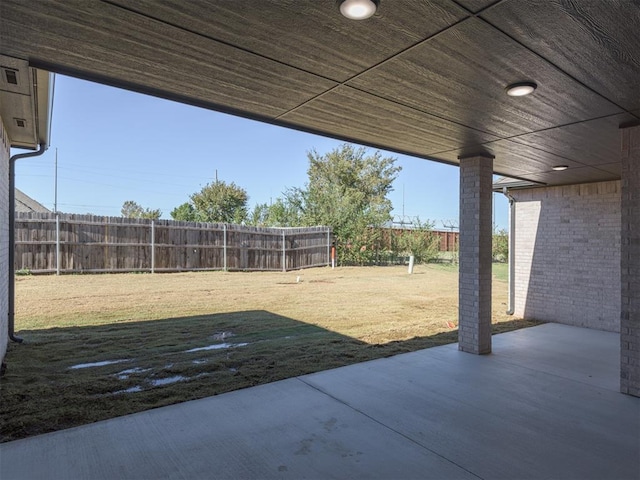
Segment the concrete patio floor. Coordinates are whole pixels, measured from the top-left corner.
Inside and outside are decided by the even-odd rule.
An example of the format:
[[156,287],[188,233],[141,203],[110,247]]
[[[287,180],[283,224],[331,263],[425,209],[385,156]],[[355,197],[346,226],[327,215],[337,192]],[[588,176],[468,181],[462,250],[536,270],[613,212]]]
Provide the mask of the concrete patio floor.
[[305,376],[0,445],[0,479],[161,479],[264,478],[503,479],[640,479],[640,399],[619,393],[619,334],[551,324],[493,336],[493,354],[481,357],[463,353],[453,344]]

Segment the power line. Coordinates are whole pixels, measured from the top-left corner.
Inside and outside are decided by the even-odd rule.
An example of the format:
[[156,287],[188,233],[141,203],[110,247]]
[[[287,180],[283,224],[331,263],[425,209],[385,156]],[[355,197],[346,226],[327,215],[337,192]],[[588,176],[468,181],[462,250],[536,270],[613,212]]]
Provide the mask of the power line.
[[[103,175],[102,171],[112,172],[113,168],[111,167],[105,167],[83,164],[65,162],[59,165],[59,169],[78,171]],[[173,178],[179,178],[188,179],[196,181],[201,181],[206,178],[206,175],[182,175],[171,172],[154,171],[153,176],[165,176]],[[146,177],[148,177],[150,173],[147,169],[147,171],[118,167],[117,170],[121,172],[136,174]],[[49,162],[40,160],[31,162],[28,165],[24,164],[24,168],[41,167],[51,167]],[[116,178],[129,178],[117,175],[107,174]]]

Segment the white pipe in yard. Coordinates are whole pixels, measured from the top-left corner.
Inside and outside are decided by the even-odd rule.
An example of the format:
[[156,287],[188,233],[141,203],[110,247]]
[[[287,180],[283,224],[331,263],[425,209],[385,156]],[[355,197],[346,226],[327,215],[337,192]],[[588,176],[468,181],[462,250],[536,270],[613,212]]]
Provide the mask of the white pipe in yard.
[[413,272],[414,266],[414,262],[415,258],[412,254],[409,258],[408,274],[412,274]]

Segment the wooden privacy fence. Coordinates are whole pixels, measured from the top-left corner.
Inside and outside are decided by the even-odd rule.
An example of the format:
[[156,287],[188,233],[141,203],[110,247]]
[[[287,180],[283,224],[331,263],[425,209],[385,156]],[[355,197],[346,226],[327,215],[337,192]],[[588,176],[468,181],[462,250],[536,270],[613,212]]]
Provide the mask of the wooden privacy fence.
[[37,273],[168,272],[203,270],[248,271],[282,271],[330,265],[331,232],[328,227],[280,228],[252,227],[239,225],[139,219],[68,214],[40,213],[17,213],[15,223],[15,269]]
[[[452,252],[457,251],[459,239],[459,232],[438,230],[422,230],[424,235],[436,236],[439,240],[439,252]],[[405,228],[381,228],[380,248],[390,250],[394,250],[394,245],[393,236],[399,237],[405,233],[420,232],[421,230]]]

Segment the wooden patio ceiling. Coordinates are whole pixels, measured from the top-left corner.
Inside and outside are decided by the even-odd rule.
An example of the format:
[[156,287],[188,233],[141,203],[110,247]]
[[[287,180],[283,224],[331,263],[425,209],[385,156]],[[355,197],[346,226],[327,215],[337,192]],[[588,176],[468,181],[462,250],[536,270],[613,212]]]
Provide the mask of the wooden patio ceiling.
[[[382,0],[376,15],[365,21],[352,21],[341,16],[334,0],[0,0],[0,54],[30,62],[32,66],[255,119],[424,158],[455,164],[460,156],[487,153],[495,156],[494,169],[499,174],[553,185],[619,179],[619,126],[640,122],[640,0]],[[525,80],[537,83],[537,91],[526,97],[507,97],[506,85]],[[552,171],[554,165],[568,165],[567,171]]]

